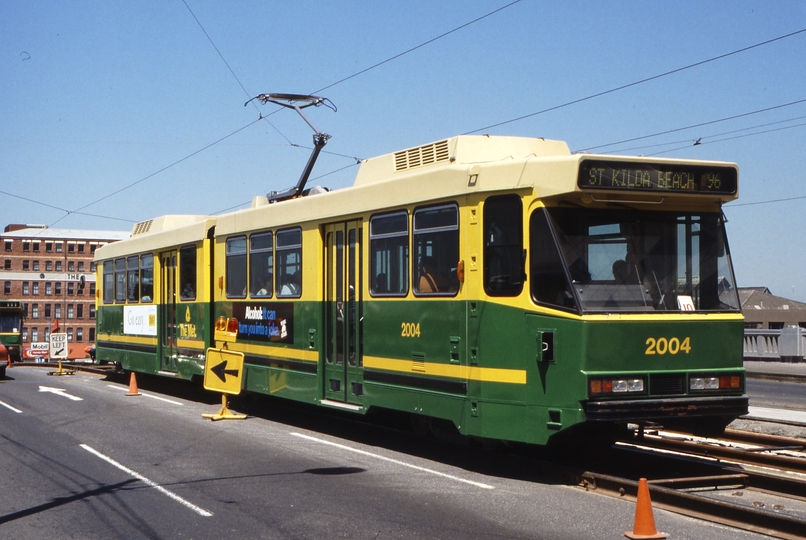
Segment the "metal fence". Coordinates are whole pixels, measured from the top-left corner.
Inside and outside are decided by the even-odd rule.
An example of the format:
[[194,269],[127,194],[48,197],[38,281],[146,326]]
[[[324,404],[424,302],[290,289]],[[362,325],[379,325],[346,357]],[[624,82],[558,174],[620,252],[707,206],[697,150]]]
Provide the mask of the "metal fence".
[[795,326],[790,326],[782,329],[744,329],[744,335],[743,356],[745,360],[759,360],[793,362],[803,362],[806,351],[806,329]]

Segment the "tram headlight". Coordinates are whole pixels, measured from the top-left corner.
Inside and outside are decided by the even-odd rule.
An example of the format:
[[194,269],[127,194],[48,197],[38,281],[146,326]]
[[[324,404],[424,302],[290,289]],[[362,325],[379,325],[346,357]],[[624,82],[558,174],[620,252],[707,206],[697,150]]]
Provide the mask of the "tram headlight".
[[689,389],[693,392],[703,392],[725,390],[743,390],[742,375],[715,375],[703,375],[691,376],[689,379]]
[[645,379],[636,377],[591,377],[589,380],[589,393],[591,397],[597,396],[631,394],[640,394],[645,392]]

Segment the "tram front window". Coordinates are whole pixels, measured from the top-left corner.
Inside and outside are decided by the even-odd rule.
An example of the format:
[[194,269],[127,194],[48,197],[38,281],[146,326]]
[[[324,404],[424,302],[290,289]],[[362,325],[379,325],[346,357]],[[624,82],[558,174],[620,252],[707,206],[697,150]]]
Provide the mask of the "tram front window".
[[[739,304],[721,215],[712,213],[696,214],[691,213],[588,210],[552,208],[547,211],[556,238],[574,299],[584,312],[709,311],[739,311]],[[532,245],[532,260],[540,254]],[[564,306],[573,306],[569,299]]]

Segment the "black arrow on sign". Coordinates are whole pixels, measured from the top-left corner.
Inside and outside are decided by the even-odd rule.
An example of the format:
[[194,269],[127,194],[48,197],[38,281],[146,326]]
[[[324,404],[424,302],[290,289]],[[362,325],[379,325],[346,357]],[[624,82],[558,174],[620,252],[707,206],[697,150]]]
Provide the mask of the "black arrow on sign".
[[238,370],[226,369],[228,361],[224,360],[219,364],[211,368],[211,371],[224,383],[226,383],[226,375],[229,375],[237,377],[239,372]]

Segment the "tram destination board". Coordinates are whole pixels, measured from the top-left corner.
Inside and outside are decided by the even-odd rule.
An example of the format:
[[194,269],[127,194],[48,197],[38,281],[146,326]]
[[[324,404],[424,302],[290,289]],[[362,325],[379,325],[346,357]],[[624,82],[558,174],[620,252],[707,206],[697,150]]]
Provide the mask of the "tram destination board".
[[649,163],[602,160],[583,160],[580,165],[578,181],[579,189],[599,189],[633,191],[667,192],[733,195],[737,192],[737,169],[730,166],[700,165],[693,164]]

